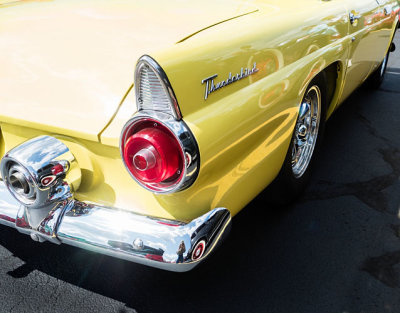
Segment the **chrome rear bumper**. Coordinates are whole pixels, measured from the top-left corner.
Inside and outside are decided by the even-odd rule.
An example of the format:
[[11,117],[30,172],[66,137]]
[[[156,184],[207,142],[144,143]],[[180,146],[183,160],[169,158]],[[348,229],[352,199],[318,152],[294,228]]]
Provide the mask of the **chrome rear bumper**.
[[[29,224],[26,208],[18,203],[11,195],[2,181],[0,179],[0,223],[15,228],[22,233],[29,234],[34,240],[41,241],[47,240],[57,243],[63,243],[134,262],[166,270],[181,272],[191,270],[211,253],[227,231],[230,225],[231,218],[228,210],[223,208],[213,210],[189,223],[185,223],[139,215],[130,212],[83,203],[75,200],[66,201],[61,205],[55,206],[39,226],[33,229]],[[205,251],[202,257],[195,261],[190,257],[194,247],[203,238],[207,238]],[[182,240],[184,242],[186,250],[182,257],[183,263],[176,263],[178,259],[177,251]],[[209,233],[202,233],[201,230],[206,228]]]
[[16,228],[19,232],[27,234],[37,241],[50,241],[57,244],[64,243],[135,262],[167,270],[182,272],[190,270],[209,255],[226,232],[231,220],[229,211],[224,208],[217,208],[187,223],[140,215],[128,211],[80,202],[75,199],[73,191],[78,189],[81,181],[81,172],[78,162],[65,144],[56,138],[49,136],[42,136],[31,139],[7,152],[1,161],[0,168],[3,180],[0,180],[0,223]]

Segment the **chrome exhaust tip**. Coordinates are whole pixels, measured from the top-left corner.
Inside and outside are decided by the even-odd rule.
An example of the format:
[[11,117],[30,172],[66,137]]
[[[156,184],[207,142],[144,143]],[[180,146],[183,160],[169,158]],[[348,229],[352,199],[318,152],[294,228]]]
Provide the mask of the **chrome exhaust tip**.
[[14,168],[12,172],[10,170],[10,174],[9,178],[10,182],[10,187],[17,193],[21,195],[26,195],[29,193],[30,189],[29,185],[25,177],[22,173],[17,171]]
[[26,205],[30,205],[35,202],[36,198],[36,191],[29,173],[27,170],[20,165],[16,163],[12,163],[9,167],[5,169],[3,177],[9,177],[4,181],[8,183],[6,185],[11,193],[21,204]]

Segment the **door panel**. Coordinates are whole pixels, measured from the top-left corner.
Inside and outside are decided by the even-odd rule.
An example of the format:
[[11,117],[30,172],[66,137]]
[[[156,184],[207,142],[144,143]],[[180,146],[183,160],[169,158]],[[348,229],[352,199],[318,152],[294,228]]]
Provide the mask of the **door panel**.
[[395,9],[399,6],[395,1],[391,0],[377,0],[380,5],[379,10],[379,14],[380,20],[377,29],[379,33],[377,45],[377,53],[376,58],[377,56],[375,67],[378,67],[381,63],[388,50],[388,46],[392,38],[392,33],[394,25],[395,20],[397,20],[397,13]]
[[348,0],[349,22],[349,34],[352,38],[352,42],[349,51],[348,67],[346,75],[344,88],[340,102],[341,102],[356,88],[364,81],[379,58],[381,54],[381,48],[377,48],[382,44],[378,41],[380,35],[379,31],[377,31],[380,20],[379,13],[380,7],[376,0]]

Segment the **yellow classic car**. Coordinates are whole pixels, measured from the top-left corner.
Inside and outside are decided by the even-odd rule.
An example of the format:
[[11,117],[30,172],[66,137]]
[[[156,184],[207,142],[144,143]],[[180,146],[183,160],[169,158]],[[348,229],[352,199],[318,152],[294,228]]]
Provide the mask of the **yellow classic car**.
[[323,134],[325,122],[344,100],[363,82],[376,89],[382,81],[390,52],[395,48],[392,40],[398,23],[399,3],[393,0],[223,0],[212,1],[45,0],[0,0],[0,171],[0,223],[13,227],[37,241],[64,243],[135,262],[173,271],[189,271],[210,254],[228,231],[232,217],[269,185],[277,197],[290,202],[304,189]]

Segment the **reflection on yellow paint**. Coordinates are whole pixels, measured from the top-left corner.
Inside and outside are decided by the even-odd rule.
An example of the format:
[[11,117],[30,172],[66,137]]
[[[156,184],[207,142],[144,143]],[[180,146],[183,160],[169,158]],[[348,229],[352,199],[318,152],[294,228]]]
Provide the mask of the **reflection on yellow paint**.
[[263,109],[269,106],[276,104],[285,94],[285,93],[288,89],[290,84],[289,80],[285,79],[277,84],[269,90],[267,92],[263,93],[260,95],[258,103],[259,103],[259,107]]

